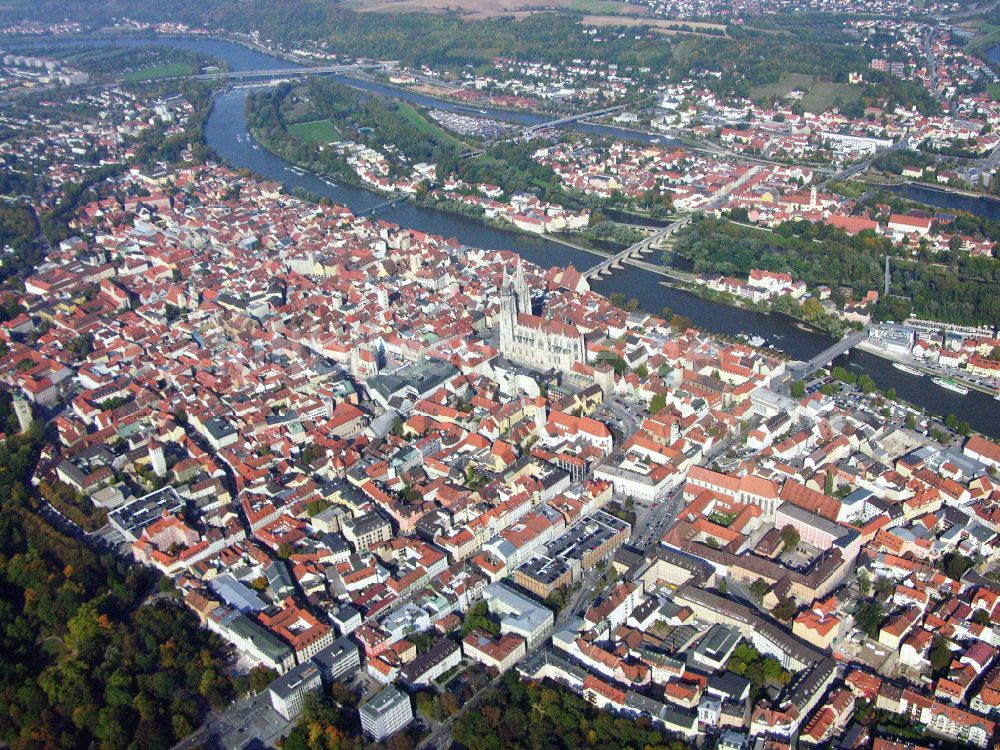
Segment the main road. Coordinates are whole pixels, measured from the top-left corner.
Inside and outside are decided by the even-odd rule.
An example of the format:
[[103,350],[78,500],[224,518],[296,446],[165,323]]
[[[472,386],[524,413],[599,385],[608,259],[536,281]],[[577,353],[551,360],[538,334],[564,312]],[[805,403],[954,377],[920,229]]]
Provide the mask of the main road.
[[828,365],[835,359],[868,338],[868,333],[867,331],[856,332],[841,339],[806,362],[790,365],[787,370],[792,379],[802,379],[808,377],[818,370]]

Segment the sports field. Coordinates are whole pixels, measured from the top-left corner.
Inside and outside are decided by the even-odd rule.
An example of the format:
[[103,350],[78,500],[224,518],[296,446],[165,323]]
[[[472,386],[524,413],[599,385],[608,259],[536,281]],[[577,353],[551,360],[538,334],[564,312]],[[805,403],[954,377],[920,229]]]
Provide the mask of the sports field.
[[332,122],[328,119],[323,119],[314,121],[294,124],[288,126],[288,132],[296,138],[304,143],[310,144],[317,143],[330,143],[339,140],[339,135]]

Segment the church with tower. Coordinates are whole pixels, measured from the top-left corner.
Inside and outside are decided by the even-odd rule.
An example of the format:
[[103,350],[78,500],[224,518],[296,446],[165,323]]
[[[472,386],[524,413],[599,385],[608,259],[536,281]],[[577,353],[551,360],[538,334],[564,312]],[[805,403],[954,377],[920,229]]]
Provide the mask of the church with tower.
[[516,363],[542,370],[571,371],[574,364],[587,361],[584,337],[577,327],[571,324],[532,314],[531,296],[519,258],[513,280],[505,276],[499,295],[499,315],[500,351],[503,356]]

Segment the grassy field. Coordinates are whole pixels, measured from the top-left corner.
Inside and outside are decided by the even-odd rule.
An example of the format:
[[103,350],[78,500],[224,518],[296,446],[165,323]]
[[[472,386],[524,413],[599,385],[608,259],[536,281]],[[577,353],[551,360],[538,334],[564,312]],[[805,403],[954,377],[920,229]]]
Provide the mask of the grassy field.
[[803,99],[802,103],[805,110],[813,112],[822,112],[830,108],[838,98],[845,104],[861,97],[861,87],[848,84],[820,82],[814,85]]
[[398,110],[401,116],[422,132],[440,142],[461,145],[461,141],[426,119],[413,106],[401,101],[398,105]]
[[299,140],[306,144],[319,143],[329,143],[339,140],[339,134],[329,119],[323,119],[310,122],[299,123],[287,126],[288,132]]
[[[634,17],[626,17],[619,15],[586,15],[581,19],[585,25],[601,27],[612,26],[627,26],[631,27],[646,26],[659,33],[667,35],[704,34],[706,29],[713,29],[725,31],[725,26],[720,24],[705,22],[694,22]],[[693,31],[683,31],[678,28],[682,26],[690,27]]]
[[639,6],[632,5],[614,0],[570,0],[568,7],[571,10],[591,14],[610,14],[612,15],[621,13],[634,14],[638,11]]
[[838,98],[845,104],[861,97],[861,88],[850,84],[818,82],[811,76],[803,74],[787,74],[778,81],[770,84],[753,87],[749,91],[752,99],[761,99],[771,96],[779,98],[784,97],[794,90],[806,91],[801,104],[806,111],[821,112],[830,108]]
[[780,97],[786,96],[794,90],[808,90],[813,84],[813,76],[802,74],[787,74],[774,83],[752,87],[749,92],[752,99],[761,99],[769,96]]
[[192,71],[192,67],[185,63],[171,63],[126,73],[123,77],[123,81],[130,82],[145,81],[178,76],[189,75]]
[[972,39],[967,46],[967,49],[972,52],[984,52],[988,49],[1000,43],[1000,25],[984,23],[979,27],[977,36]]

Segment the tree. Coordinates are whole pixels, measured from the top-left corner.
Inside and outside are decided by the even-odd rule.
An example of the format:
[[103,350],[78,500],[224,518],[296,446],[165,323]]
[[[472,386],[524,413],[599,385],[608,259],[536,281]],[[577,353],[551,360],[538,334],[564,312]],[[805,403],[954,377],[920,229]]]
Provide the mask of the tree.
[[781,538],[786,551],[795,549],[800,542],[800,535],[797,529],[792,524],[786,524],[781,530]]
[[795,615],[797,611],[797,607],[794,599],[787,597],[783,599],[772,609],[771,614],[780,621],[787,622],[791,620]]
[[290,558],[294,551],[291,545],[287,542],[281,542],[277,548],[276,553],[279,559],[286,560]]
[[891,578],[884,576],[880,576],[875,579],[874,587],[875,597],[880,600],[887,600],[893,593],[895,589],[895,582]]
[[825,315],[825,311],[818,299],[811,297],[802,304],[802,312],[807,320],[813,320],[821,318]]
[[339,706],[349,706],[353,707],[357,701],[353,692],[343,683],[339,681],[335,681],[330,686],[329,692],[332,700]]
[[975,562],[974,560],[958,552],[954,552],[947,555],[943,558],[942,570],[951,578],[955,580],[961,580],[967,571],[974,566]]
[[256,694],[267,688],[270,683],[279,676],[276,670],[266,667],[258,665],[251,669],[249,675],[249,689],[252,694]]
[[976,609],[972,616],[972,621],[977,624],[984,626],[988,626],[991,622],[990,615],[985,609]]
[[650,399],[649,408],[650,414],[655,414],[666,408],[666,399],[665,394],[657,393]]
[[498,635],[500,631],[499,624],[491,617],[487,603],[481,600],[468,610],[465,617],[461,631],[462,638],[474,629],[480,628],[494,635]]
[[801,380],[797,380],[792,382],[790,389],[792,397],[797,399],[802,398],[805,394],[805,385]]
[[881,602],[869,599],[862,602],[855,613],[855,621],[859,628],[865,632],[870,638],[877,638],[883,620],[885,616],[885,612]]
[[863,568],[858,570],[857,578],[858,580],[859,592],[862,597],[866,597],[870,594],[872,587],[872,583],[871,578],[867,570]]
[[671,328],[677,331],[685,331],[692,327],[692,322],[689,317],[676,314],[672,316],[670,323]]
[[763,598],[770,588],[770,585],[762,578],[757,578],[750,586],[750,592],[759,598]]
[[934,671],[938,673],[942,672],[950,666],[952,659],[952,653],[947,640],[940,635],[936,635],[928,653],[928,658]]

